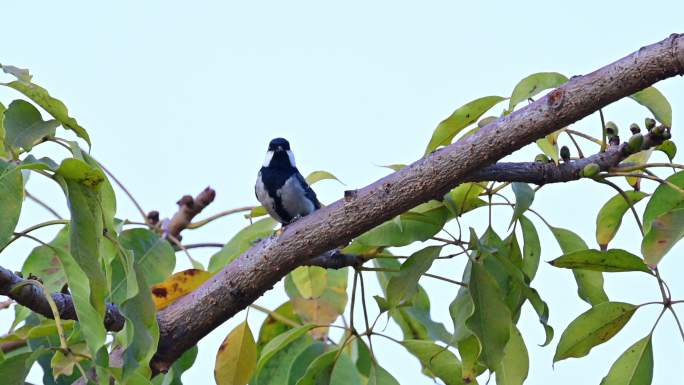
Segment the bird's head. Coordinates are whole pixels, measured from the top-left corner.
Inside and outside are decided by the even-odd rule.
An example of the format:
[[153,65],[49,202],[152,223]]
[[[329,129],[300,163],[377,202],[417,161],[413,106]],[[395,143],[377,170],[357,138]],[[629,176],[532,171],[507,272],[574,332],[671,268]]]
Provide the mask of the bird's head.
[[276,138],[271,140],[266,155],[263,166],[268,167],[283,168],[296,167],[294,156],[290,148],[289,142],[283,138]]

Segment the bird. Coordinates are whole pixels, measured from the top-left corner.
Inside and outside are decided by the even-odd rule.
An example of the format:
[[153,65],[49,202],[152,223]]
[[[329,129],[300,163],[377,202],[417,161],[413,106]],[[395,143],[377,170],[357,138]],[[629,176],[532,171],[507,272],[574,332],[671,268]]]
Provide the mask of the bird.
[[273,219],[285,226],[319,209],[321,205],[316,195],[296,167],[294,155],[287,140],[283,138],[275,138],[270,141],[263,164],[259,172],[255,186],[255,194],[257,199]]

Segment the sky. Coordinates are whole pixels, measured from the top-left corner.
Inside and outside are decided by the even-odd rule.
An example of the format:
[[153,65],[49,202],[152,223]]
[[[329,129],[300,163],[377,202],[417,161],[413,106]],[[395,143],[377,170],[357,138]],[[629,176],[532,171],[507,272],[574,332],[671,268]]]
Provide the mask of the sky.
[[[209,184],[218,196],[205,214],[256,203],[252,188],[269,139],[280,135],[290,140],[302,173],[324,169],[337,175],[347,186],[327,180],[314,186],[325,204],[342,197],[342,190],[364,186],[389,172],[377,165],[412,162],[421,156],[435,126],[461,104],[485,95],[508,95],[519,80],[534,72],[555,71],[569,76],[585,74],[680,30],[684,3],[678,1],[564,2],[349,1],[343,2],[299,1],[195,1],[43,2],[26,0],[4,3],[0,63],[30,68],[36,82],[66,103],[72,115],[88,130],[93,141],[92,154],[122,180],[146,210],[160,210],[162,217],[172,216],[181,195],[198,193]],[[534,285],[549,304],[557,338],[548,347],[539,347],[544,335],[529,307],[524,310],[520,325],[532,360],[527,385],[599,383],[613,362],[629,345],[646,335],[659,311],[654,307],[640,309],[623,332],[582,359],[569,359],[551,366],[554,349],[564,327],[588,307],[577,297],[571,273],[542,264]],[[594,247],[595,216],[602,204],[615,194],[606,187],[583,181],[543,187],[532,206],[543,213],[552,224],[574,230]],[[671,317],[666,315],[654,335],[655,369],[653,384],[670,384],[681,377],[684,347]],[[638,303],[660,299],[655,281],[635,273],[606,275],[606,289],[612,300]],[[376,352],[382,365],[403,384],[431,384],[431,380],[421,375],[418,361],[389,342],[377,340]],[[185,383],[211,383],[215,353],[224,336],[246,316],[241,312],[200,342],[198,362],[184,377]],[[217,221],[199,231],[183,233],[186,241],[225,242],[247,222],[237,215]],[[448,307],[457,289],[445,283],[424,279],[420,282],[431,294],[433,317],[450,325]],[[684,149],[677,127],[684,115],[684,78],[674,78],[657,84],[673,106],[674,142]],[[678,279],[684,266],[681,244],[666,256],[661,269],[677,299],[684,299],[684,282]],[[644,108],[626,99],[604,109],[605,114],[624,128],[648,115]],[[33,177],[26,188],[51,202],[63,215],[68,212],[58,187]],[[640,241],[634,221],[628,217],[612,246],[638,252]],[[17,270],[33,244],[21,240],[4,253],[0,265]],[[542,239],[542,260],[551,260],[561,254],[551,234],[536,222]],[[50,217],[28,202],[19,229]],[[280,285],[256,302],[272,309],[287,299]],[[118,195],[119,217],[140,218],[123,194]],[[597,133],[599,119],[595,114],[573,125],[575,129]],[[440,271],[459,278],[463,263],[453,261],[439,266]],[[496,209],[497,230],[504,234],[511,211]],[[530,146],[509,159],[529,162],[538,151]],[[465,221],[483,231],[485,211]],[[256,332],[264,316],[251,311],[248,322]],[[6,330],[11,312],[0,312],[0,330]],[[0,89],[0,100],[6,105],[16,94]],[[190,266],[182,254],[178,254],[178,270]],[[40,370],[33,370],[28,380],[40,384]],[[192,255],[207,263],[210,249]],[[59,149],[44,149],[46,155],[63,156]],[[397,329],[391,325],[385,332],[399,336]],[[36,234],[50,240],[50,230]]]

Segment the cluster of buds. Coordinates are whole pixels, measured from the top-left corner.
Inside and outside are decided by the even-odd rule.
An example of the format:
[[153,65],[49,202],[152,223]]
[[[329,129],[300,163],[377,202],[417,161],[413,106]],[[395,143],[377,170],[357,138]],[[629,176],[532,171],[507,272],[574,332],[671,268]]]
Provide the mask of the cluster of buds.
[[623,149],[623,153],[626,155],[630,155],[638,152],[658,145],[671,138],[671,128],[663,125],[656,125],[656,120],[649,118],[645,118],[645,126],[648,132],[646,135],[641,133],[641,129],[638,124],[634,123],[630,124],[630,130],[632,134],[627,144]]

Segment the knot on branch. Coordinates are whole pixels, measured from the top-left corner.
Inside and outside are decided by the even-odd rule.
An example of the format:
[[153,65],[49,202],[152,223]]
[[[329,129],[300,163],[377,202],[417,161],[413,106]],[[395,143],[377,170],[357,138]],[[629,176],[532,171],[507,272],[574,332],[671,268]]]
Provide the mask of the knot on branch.
[[183,196],[177,203],[179,207],[178,211],[174,215],[167,223],[165,227],[165,234],[170,237],[177,240],[181,240],[182,238],[180,234],[191,222],[196,215],[197,215],[215,199],[216,193],[212,188],[207,187],[194,198],[192,196],[188,195]]

